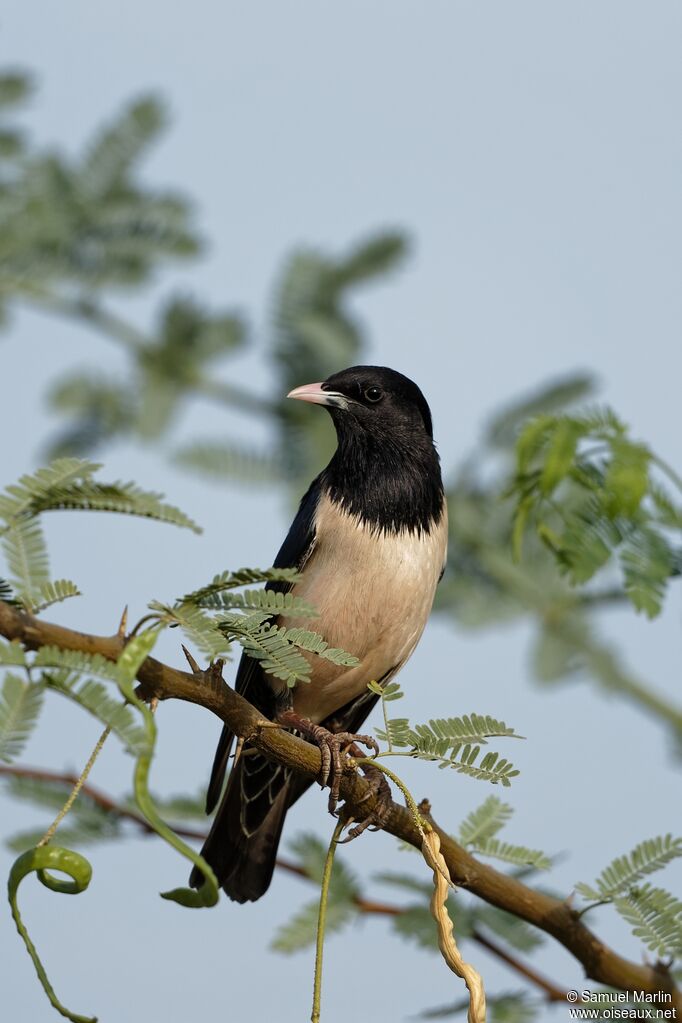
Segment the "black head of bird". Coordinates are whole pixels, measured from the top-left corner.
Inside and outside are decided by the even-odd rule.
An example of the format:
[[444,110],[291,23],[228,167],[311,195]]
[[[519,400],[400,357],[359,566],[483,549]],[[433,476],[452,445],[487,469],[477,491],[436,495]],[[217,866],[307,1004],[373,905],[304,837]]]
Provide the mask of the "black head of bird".
[[344,434],[349,432],[384,438],[392,433],[402,434],[412,432],[432,438],[432,422],[429,407],[419,387],[403,374],[385,367],[355,366],[332,375],[323,382],[300,386],[289,392],[288,397],[326,406],[339,433]]

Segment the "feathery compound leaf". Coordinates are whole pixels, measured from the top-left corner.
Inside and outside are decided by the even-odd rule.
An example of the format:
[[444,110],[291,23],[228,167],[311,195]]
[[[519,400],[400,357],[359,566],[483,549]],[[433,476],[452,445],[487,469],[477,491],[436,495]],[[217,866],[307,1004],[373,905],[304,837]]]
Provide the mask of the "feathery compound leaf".
[[152,519],[181,527],[188,528],[196,533],[201,533],[201,528],[178,508],[163,502],[163,494],[144,491],[132,482],[105,484],[93,481],[80,484],[74,484],[67,488],[56,489],[37,507],[37,511],[56,510],[76,510],[105,511]]
[[455,743],[471,743],[478,742],[485,744],[489,737],[507,737],[522,738],[503,722],[495,719],[488,715],[473,714],[445,719],[431,719],[427,725],[414,725],[415,732],[421,738],[427,738],[432,736],[439,740],[444,739],[452,740],[451,746]]
[[433,886],[432,882],[420,880],[411,875],[402,874],[395,872],[388,871],[374,874],[373,879],[378,882],[406,890],[423,895],[425,899],[429,899],[433,891]]
[[522,738],[503,722],[488,716],[473,714],[445,719],[432,719],[426,724],[420,724],[410,727],[406,719],[395,719],[389,722],[389,730],[393,745],[405,747],[410,746],[423,751],[440,751],[437,755],[442,756],[450,749],[459,748],[464,744],[486,744],[489,737],[505,737]]
[[285,637],[286,629],[265,623],[252,630],[239,633],[231,626],[230,630],[241,644],[248,655],[259,661],[263,670],[286,682],[291,688],[298,682],[309,682],[311,667],[309,663]]
[[497,796],[489,796],[478,808],[471,812],[461,824],[459,830],[459,840],[462,845],[477,845],[494,837],[506,824],[513,814],[513,809],[509,804],[503,803]]
[[[355,900],[359,893],[358,881],[352,871],[337,857],[335,861],[329,887],[326,930],[339,930],[358,912]],[[313,944],[316,938],[319,906],[317,901],[305,906],[290,920],[278,930],[271,945],[272,949],[288,954]],[[304,870],[307,876],[316,883],[321,883],[327,853],[327,849],[317,836],[311,833],[301,833],[289,845],[298,863]]]
[[[328,850],[324,843],[314,834],[309,831],[297,834],[289,844],[291,851],[295,856],[298,864],[303,868],[308,878],[317,883],[321,883]],[[330,891],[334,897],[350,897],[359,894],[359,884],[356,876],[337,854],[335,859],[330,886]]]
[[49,567],[47,550],[41,525],[38,521],[22,520],[7,527],[2,538],[2,545],[11,575],[10,581],[25,605],[32,606],[43,586],[49,583]]
[[211,659],[228,653],[230,648],[229,642],[214,620],[197,606],[189,603],[181,603],[171,607],[152,600],[148,605],[151,610],[159,613],[163,621],[170,624],[179,626],[183,633]]
[[645,876],[659,870],[675,858],[682,856],[682,838],[673,838],[671,834],[644,841],[638,845],[627,855],[616,858],[601,874],[597,879],[594,887],[582,883],[576,884],[576,890],[588,900],[608,901],[626,891]]
[[92,479],[94,472],[101,467],[99,464],[72,458],[63,458],[29,476],[22,477],[17,484],[8,487],[0,499],[0,516],[13,528],[18,528],[22,520],[30,518],[48,510],[73,509],[116,512],[149,518],[189,528],[197,533],[201,529],[179,509],[162,501],[163,495],[142,490],[133,483],[116,482],[111,484],[98,483]]
[[164,124],[164,110],[155,97],[144,97],[127,106],[112,124],[108,125],[96,138],[85,159],[80,175],[84,191],[90,198],[102,198],[121,182],[135,160],[150,143],[156,138]]
[[62,491],[74,483],[87,480],[100,468],[100,464],[73,458],[64,458],[53,461],[49,466],[39,469],[32,475],[23,475],[17,483],[7,487],[4,494],[0,496],[0,517],[8,523],[24,516],[32,517],[45,506],[46,501],[48,508],[52,493]]
[[[395,932],[402,937],[416,943],[418,947],[431,951],[438,951],[438,932],[434,924],[434,920],[428,907],[428,901],[425,896],[423,905],[416,904],[402,907],[400,913],[391,917],[391,923]],[[457,935],[458,940],[465,936],[462,926],[462,913],[458,911],[456,917],[458,926]]]
[[197,441],[176,451],[173,456],[174,463],[186,469],[220,480],[236,480],[252,484],[265,483],[281,480],[282,472],[280,460],[260,451],[242,446],[208,441]]
[[22,667],[26,666],[27,662],[26,654],[21,644],[17,641],[8,642],[0,637],[0,665]]
[[671,894],[663,889],[646,884],[637,889],[633,889],[626,897],[616,898],[613,904],[617,910],[632,927],[633,933],[653,952],[662,958],[677,958],[682,956],[682,903]]
[[563,409],[588,396],[594,388],[594,378],[584,374],[576,374],[563,379],[559,379],[540,390],[507,407],[490,421],[487,431],[487,441],[491,446],[507,448],[515,442],[519,431],[526,423],[539,415]]
[[543,944],[543,937],[541,933],[521,919],[511,914],[492,906],[477,903],[472,911],[473,925],[477,927],[481,925],[489,929],[513,947],[524,952],[531,952]]
[[668,581],[672,574],[674,563],[674,555],[669,545],[663,536],[651,529],[643,528],[624,543],[620,556],[620,560],[623,569],[626,591],[632,603],[638,611],[644,611],[649,618],[653,618],[660,612]]
[[119,738],[132,755],[137,756],[148,750],[148,742],[145,731],[138,723],[131,709],[120,700],[112,697],[106,687],[100,682],[88,679],[78,684],[81,680],[81,675],[68,669],[63,669],[51,672],[47,671],[43,673],[43,680],[48,687],[60,693],[76,703],[110,728]]
[[181,598],[180,603],[192,603],[202,606],[218,606],[214,604],[207,604],[206,601],[225,591],[237,588],[245,585],[262,582],[280,582],[293,584],[301,579],[301,574],[294,568],[269,568],[264,570],[258,569],[242,568],[235,571],[227,571],[215,576],[210,584],[187,594]]
[[[317,901],[307,904],[276,932],[270,946],[272,950],[286,954],[290,954],[315,944],[319,910],[319,905]],[[325,926],[325,934],[339,931],[357,915],[358,911],[351,899],[334,899],[330,887]]]
[[[68,841],[69,845],[88,843],[116,838],[122,834],[122,823],[120,819],[94,802],[87,792],[81,791],[69,814],[69,826],[59,828],[60,841]],[[11,795],[27,800],[52,812],[62,807],[73,786],[72,782],[37,780],[25,778],[8,778],[8,790]],[[45,833],[45,825],[41,829],[19,832],[5,842],[10,849],[20,852],[37,845]]]
[[556,421],[555,428],[551,434],[546,450],[544,463],[540,475],[539,484],[541,492],[548,497],[566,477],[571,469],[579,440],[582,430],[580,425],[568,418],[561,418]]
[[39,648],[33,661],[33,667],[50,668],[62,668],[76,673],[94,675],[108,680],[117,681],[117,664],[98,654],[89,654],[81,651],[63,650],[57,647],[48,645]]
[[282,631],[283,637],[290,643],[307,651],[312,652],[323,658],[341,666],[356,666],[360,663],[357,657],[339,648],[331,648],[320,634],[301,628],[290,628]]
[[490,837],[473,843],[475,849],[479,854],[519,866],[532,866],[536,869],[549,869],[551,861],[543,852],[525,847],[502,842],[496,838]]
[[302,598],[295,595],[274,590],[262,589],[264,590],[246,590],[242,593],[226,593],[216,594],[203,598],[201,606],[209,608],[228,608],[263,611],[271,615],[279,615],[286,614],[286,618],[299,617],[317,617],[318,613],[313,606]]
[[494,752],[486,753],[480,763],[476,763],[481,751],[480,745],[466,744],[457,744],[450,750],[451,739],[438,739],[430,735],[419,738],[419,742],[410,750],[409,755],[417,759],[428,761],[436,761],[441,769],[450,768],[475,779],[510,787],[511,779],[520,773],[511,763]]
[[33,608],[33,613],[38,614],[54,604],[75,596],[80,596],[81,592],[77,588],[76,584],[68,580],[58,580],[42,584],[37,595],[41,602]]
[[36,723],[42,706],[44,689],[41,684],[26,682],[18,676],[8,672],[5,677],[0,700],[0,761],[9,762],[21,754]]

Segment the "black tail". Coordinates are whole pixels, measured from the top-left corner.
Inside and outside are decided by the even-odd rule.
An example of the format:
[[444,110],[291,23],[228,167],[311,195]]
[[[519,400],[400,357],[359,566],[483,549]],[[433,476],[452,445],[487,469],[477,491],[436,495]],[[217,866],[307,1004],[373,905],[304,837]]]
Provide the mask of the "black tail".
[[[268,760],[247,746],[230,774],[226,790],[201,853],[214,871],[222,888],[231,899],[240,903],[258,900],[269,887],[274,869],[276,856],[286,812],[291,804],[310,783],[307,779],[293,779],[290,771]],[[194,868],[189,883],[196,888],[203,882],[201,872]]]

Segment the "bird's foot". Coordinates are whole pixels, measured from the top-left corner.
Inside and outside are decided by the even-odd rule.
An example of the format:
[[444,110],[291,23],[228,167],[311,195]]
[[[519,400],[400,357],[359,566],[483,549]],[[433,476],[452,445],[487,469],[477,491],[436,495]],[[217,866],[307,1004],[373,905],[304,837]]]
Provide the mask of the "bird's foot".
[[[278,712],[277,719],[281,725],[293,728],[320,748],[322,762],[318,782],[323,787],[330,786],[329,812],[334,814],[339,800],[341,780],[344,772],[354,770],[354,765],[342,759],[355,743],[360,743],[378,754],[379,750],[378,742],[371,736],[356,734],[344,731],[332,732],[320,725],[298,715],[294,711],[288,709]],[[360,755],[360,751],[356,749],[356,755]]]
[[363,803],[374,795],[375,801],[373,808],[367,816],[350,828],[346,837],[341,844],[348,842],[358,837],[366,830],[378,831],[382,829],[388,820],[392,806],[392,796],[390,787],[384,774],[378,767],[366,764],[360,766],[370,786],[370,790],[359,803]]

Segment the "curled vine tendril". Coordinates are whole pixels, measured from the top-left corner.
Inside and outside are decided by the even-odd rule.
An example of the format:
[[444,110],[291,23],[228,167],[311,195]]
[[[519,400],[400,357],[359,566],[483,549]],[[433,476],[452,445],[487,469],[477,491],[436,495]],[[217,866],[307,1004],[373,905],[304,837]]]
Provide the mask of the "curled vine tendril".
[[[11,869],[8,882],[8,895],[12,916],[35,968],[40,981],[52,1006],[63,1016],[75,1023],[97,1023],[97,1018],[73,1013],[61,1003],[51,985],[34,945],[22,920],[19,910],[17,897],[19,884],[29,873],[36,872],[41,883],[52,891],[67,894],[78,894],[86,890],[91,880],[92,870],[90,863],[77,852],[62,847],[46,845],[29,850],[17,858]],[[51,870],[57,870],[71,879],[67,880],[52,875]]]

